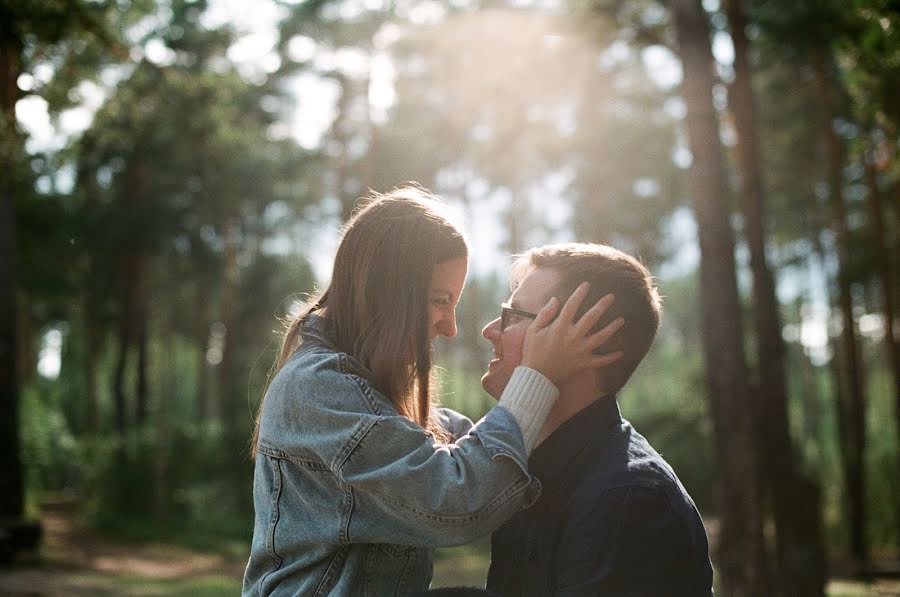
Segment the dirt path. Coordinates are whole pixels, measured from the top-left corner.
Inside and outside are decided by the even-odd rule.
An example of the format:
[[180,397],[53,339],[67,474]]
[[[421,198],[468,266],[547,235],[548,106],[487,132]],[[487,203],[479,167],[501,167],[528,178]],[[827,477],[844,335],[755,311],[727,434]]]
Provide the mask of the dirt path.
[[42,513],[43,539],[40,554],[26,558],[15,567],[0,570],[0,595],[8,596],[156,595],[161,594],[160,587],[180,581],[191,581],[205,576],[222,578],[239,583],[245,563],[227,559],[220,555],[201,553],[169,545],[123,543],[92,533],[77,520],[71,507],[65,505],[44,508]]

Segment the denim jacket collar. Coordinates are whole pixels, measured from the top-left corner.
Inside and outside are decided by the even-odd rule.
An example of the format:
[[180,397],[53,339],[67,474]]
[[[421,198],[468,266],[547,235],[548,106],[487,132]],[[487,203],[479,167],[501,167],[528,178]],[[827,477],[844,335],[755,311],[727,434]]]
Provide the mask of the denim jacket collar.
[[[301,325],[301,332],[304,342],[313,341],[331,350],[341,350],[337,345],[332,320],[314,312],[308,314],[305,321]],[[354,373],[368,379],[372,378],[372,371],[365,366],[353,355],[346,353],[341,353],[345,355],[345,362]]]

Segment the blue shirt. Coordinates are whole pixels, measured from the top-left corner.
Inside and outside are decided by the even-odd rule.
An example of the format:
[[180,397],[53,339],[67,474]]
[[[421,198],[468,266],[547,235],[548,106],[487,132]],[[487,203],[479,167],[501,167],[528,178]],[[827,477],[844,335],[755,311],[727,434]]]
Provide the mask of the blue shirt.
[[630,424],[622,419],[614,395],[599,399],[563,424],[533,452],[528,466],[544,487],[537,502],[511,519],[492,535],[492,560],[486,587],[506,597],[522,595],[710,596],[712,592],[712,572],[704,526],[695,505],[670,466]]

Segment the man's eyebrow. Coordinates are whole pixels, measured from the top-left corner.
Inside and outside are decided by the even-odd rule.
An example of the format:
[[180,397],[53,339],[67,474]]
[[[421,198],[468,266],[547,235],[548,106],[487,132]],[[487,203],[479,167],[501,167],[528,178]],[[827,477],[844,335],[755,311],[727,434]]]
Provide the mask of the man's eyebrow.
[[453,296],[452,292],[448,290],[439,288],[437,289],[431,289],[430,293],[432,296],[437,295],[446,295],[447,298],[452,298]]

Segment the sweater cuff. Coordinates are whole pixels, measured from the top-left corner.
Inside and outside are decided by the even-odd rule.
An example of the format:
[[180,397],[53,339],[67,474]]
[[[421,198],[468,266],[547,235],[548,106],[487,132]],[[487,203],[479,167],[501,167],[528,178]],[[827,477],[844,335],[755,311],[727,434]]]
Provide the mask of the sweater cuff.
[[498,404],[506,408],[511,413],[521,429],[527,453],[531,455],[549,412],[559,396],[559,391],[550,380],[537,371],[520,365],[514,371],[502,394]]

